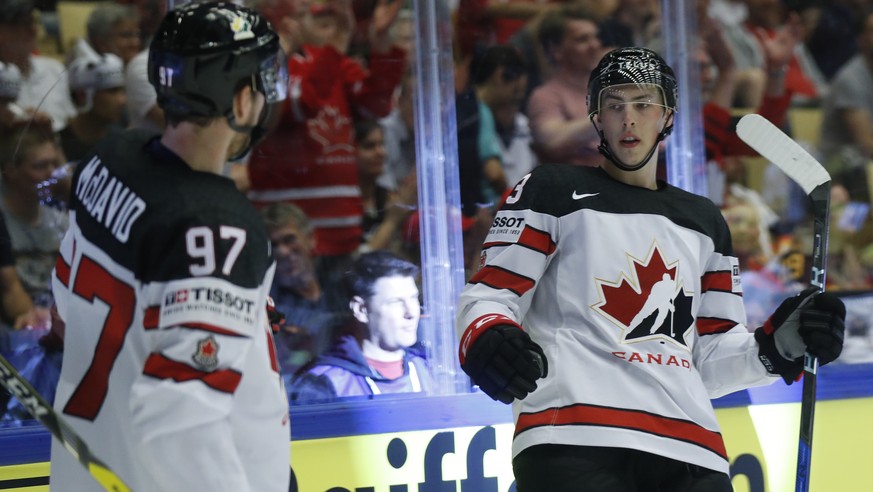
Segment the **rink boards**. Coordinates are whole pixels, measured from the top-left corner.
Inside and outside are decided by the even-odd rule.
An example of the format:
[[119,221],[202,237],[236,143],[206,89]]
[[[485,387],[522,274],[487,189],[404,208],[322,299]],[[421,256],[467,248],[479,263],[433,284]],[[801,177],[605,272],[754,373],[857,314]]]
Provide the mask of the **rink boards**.
[[[300,492],[411,492],[415,491],[502,492],[514,490],[510,462],[512,427],[510,409],[479,394],[424,398],[409,398],[379,401],[354,401],[337,404],[292,408],[292,463]],[[779,384],[736,394],[714,401],[732,465],[733,484],[736,492],[788,492],[793,490],[798,429],[800,385],[786,386]],[[819,402],[817,406],[811,490],[862,491],[873,481],[873,469],[868,465],[873,434],[869,421],[873,411],[873,364],[824,367],[819,377]],[[49,434],[38,427],[0,430],[0,490],[48,491]]]

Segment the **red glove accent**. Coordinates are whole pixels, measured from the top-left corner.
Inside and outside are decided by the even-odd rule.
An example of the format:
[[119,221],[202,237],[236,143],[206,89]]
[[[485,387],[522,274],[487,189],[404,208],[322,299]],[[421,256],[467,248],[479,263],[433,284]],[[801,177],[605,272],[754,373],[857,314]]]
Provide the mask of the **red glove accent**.
[[269,296],[267,296],[266,305],[267,316],[271,329],[274,334],[279,332],[282,326],[285,322],[285,315],[276,309],[273,299]]
[[521,326],[506,316],[499,314],[488,314],[479,317],[470,324],[462,336],[459,351],[459,360],[461,365],[465,365],[467,351],[481,334],[491,327],[498,325],[511,325],[518,326],[521,330]]

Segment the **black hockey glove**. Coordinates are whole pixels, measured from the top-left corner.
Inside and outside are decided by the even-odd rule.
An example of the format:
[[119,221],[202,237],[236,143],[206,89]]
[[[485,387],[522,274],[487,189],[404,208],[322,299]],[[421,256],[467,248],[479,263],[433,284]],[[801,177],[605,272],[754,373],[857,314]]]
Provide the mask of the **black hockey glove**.
[[824,365],[836,359],[842,351],[844,335],[845,306],[839,298],[829,293],[820,293],[816,287],[810,287],[795,296],[784,301],[775,311],[764,325],[755,331],[755,338],[759,344],[758,357],[770,373],[780,375],[788,385],[797,380],[803,371],[803,354],[807,351],[818,357],[819,365]]
[[467,351],[462,368],[481,389],[493,399],[508,404],[515,399],[523,399],[537,387],[536,380],[547,375],[548,365],[546,357],[541,347],[533,341],[525,331],[516,326],[508,325],[495,325],[480,334]]

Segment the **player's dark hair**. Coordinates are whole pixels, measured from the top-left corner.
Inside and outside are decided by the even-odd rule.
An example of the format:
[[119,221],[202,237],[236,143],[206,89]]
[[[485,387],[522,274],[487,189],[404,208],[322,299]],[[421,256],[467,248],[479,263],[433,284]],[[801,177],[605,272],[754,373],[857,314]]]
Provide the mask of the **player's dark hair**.
[[353,296],[359,296],[365,299],[369,299],[375,294],[374,285],[381,278],[397,276],[417,278],[420,271],[418,266],[390,252],[382,250],[378,250],[362,254],[355,262],[350,271],[346,272],[344,280],[344,286],[350,300]]
[[[176,111],[171,107],[163,107],[164,116],[167,126],[177,127],[181,122],[186,122],[202,128],[209,126],[215,120],[222,118],[222,116],[208,116],[196,115],[186,112]],[[251,84],[251,78],[246,78],[237,81],[234,87],[233,94],[235,94],[244,87]]]
[[518,49],[512,46],[504,45],[494,45],[489,47],[480,53],[475,54],[471,64],[472,82],[474,85],[479,86],[486,83],[499,68],[503,68],[504,77],[509,78],[513,80],[525,72],[525,62],[524,58]]

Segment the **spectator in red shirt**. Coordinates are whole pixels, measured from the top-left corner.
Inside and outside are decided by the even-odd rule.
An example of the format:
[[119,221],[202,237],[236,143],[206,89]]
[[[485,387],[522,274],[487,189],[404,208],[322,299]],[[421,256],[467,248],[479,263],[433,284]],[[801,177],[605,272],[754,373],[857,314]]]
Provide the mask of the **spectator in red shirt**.
[[[391,45],[389,31],[403,2],[379,0],[369,21],[369,54],[367,69],[346,54],[354,29],[355,19],[351,1],[327,0],[313,11],[303,9],[300,0],[260,0],[255,5],[277,28],[289,57],[290,91],[274,131],[252,153],[248,166],[250,182],[249,197],[257,205],[279,202],[295,203],[304,211],[314,226],[316,245],[315,255],[321,258],[320,267],[342,272],[361,243],[362,202],[355,151],[354,120],[361,117],[384,117],[390,112],[393,93],[403,74],[405,62],[405,51]],[[326,15],[334,15],[334,27],[321,22]]]

